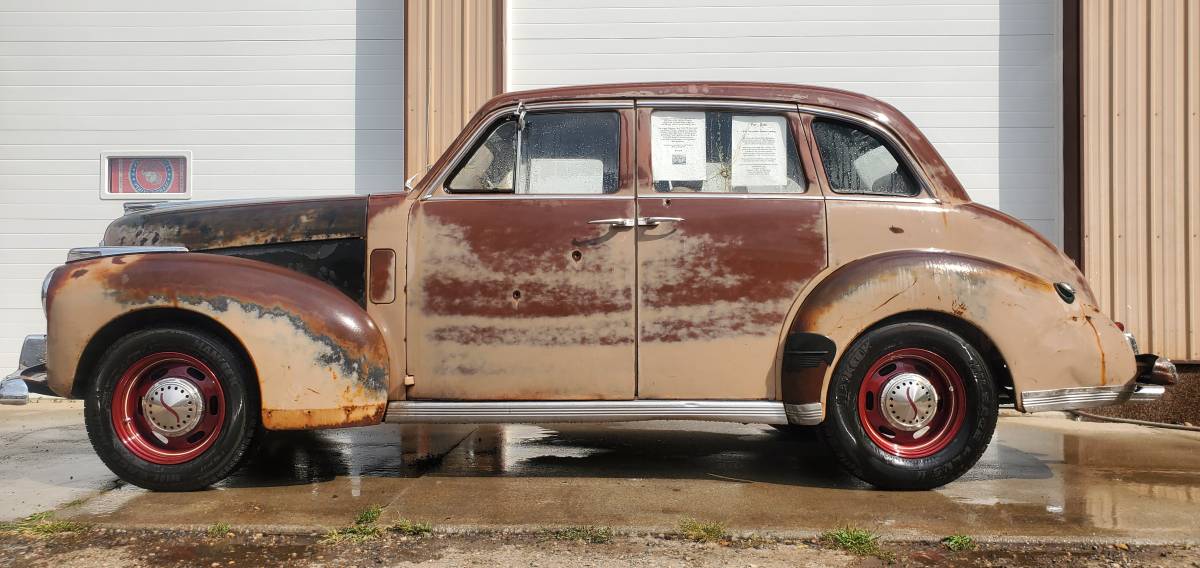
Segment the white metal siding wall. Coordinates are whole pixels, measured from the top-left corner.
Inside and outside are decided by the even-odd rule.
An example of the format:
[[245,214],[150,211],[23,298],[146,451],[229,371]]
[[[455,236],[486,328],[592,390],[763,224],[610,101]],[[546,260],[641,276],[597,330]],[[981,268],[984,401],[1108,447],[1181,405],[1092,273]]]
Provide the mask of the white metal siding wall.
[[509,90],[559,85],[627,81],[694,80],[733,80],[790,82],[838,87],[871,95],[895,105],[923,129],[977,201],[1010,212],[1061,244],[1061,13],[1054,0],[838,0],[510,0]]
[[6,0],[0,4],[0,366],[14,367],[21,337],[45,328],[38,298],[42,275],[62,261],[68,247],[96,245],[106,224],[121,212],[121,203],[99,201],[100,152],[114,150],[192,150],[193,199],[323,195],[398,189],[403,184],[403,3],[386,0],[220,0],[180,3],[151,0]]

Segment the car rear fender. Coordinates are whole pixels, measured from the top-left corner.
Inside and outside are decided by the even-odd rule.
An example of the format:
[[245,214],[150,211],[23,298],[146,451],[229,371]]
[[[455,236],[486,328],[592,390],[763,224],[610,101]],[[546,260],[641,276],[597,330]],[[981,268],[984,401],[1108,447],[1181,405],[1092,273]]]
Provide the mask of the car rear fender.
[[[1022,391],[1125,384],[1137,374],[1134,353],[1121,331],[1080,293],[1070,304],[1055,291],[1054,283],[1023,270],[975,256],[936,250],[905,250],[872,256],[841,266],[824,278],[801,300],[781,351],[781,391],[784,402],[791,404],[824,403],[832,372],[852,342],[875,324],[911,312],[936,312],[970,323],[990,339],[1010,369],[1017,402]],[[838,353],[827,364],[789,365],[785,352],[789,343],[810,343],[813,335],[828,338]]]

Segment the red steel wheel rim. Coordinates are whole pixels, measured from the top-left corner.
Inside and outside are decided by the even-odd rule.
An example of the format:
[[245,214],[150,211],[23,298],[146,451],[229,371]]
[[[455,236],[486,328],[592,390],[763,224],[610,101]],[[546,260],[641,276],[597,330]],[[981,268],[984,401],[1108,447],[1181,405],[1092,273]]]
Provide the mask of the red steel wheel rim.
[[[965,384],[959,372],[943,357],[926,349],[907,348],[893,351],[879,358],[869,369],[861,384],[858,397],[858,411],[861,424],[871,441],[884,451],[903,458],[914,459],[932,456],[946,447],[960,431],[964,422],[966,410]],[[884,391],[890,387],[904,393],[912,407],[912,417],[924,416],[920,429],[908,430],[898,427],[896,416],[889,420],[885,406],[888,400]],[[919,411],[910,393],[914,390],[927,390],[931,387],[936,394],[936,406]],[[919,383],[919,387],[904,386],[910,383]],[[915,374],[925,380],[913,379]]]
[[[225,417],[225,404],[224,393],[220,380],[210,367],[195,357],[179,352],[160,352],[143,357],[128,368],[118,380],[111,406],[112,423],[118,439],[131,453],[148,462],[161,465],[180,464],[196,458],[211,446],[219,436]],[[167,378],[181,379],[199,391],[203,407],[195,426],[176,436],[166,436],[154,429],[143,408],[142,399],[158,384]]]

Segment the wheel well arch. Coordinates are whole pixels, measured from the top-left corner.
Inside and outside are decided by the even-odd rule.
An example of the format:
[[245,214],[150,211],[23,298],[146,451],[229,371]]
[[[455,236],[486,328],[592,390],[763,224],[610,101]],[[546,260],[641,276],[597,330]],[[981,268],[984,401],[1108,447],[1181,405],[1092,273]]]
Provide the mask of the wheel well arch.
[[969,342],[981,353],[997,386],[997,394],[1001,404],[1014,403],[1014,385],[1011,371],[1002,353],[987,333],[970,321],[947,313],[929,310],[917,310],[897,313],[887,317],[869,326],[851,340],[846,348],[871,331],[887,325],[903,322],[922,322],[943,327],[961,336]]
[[73,382],[71,394],[72,398],[83,398],[92,381],[95,380],[95,371],[105,351],[120,338],[134,331],[152,326],[177,325],[198,329],[213,334],[226,343],[241,359],[251,376],[250,387],[259,391],[257,371],[249,352],[239,339],[221,323],[203,314],[173,307],[158,307],[132,311],[121,315],[106,324],[94,334],[82,352]]

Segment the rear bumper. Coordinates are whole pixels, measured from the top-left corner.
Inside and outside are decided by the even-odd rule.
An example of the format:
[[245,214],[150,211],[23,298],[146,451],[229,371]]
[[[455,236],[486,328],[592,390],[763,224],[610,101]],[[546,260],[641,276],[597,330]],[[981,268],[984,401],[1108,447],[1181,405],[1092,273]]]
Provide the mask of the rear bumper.
[[19,359],[18,369],[4,378],[0,382],[0,404],[26,404],[30,391],[46,394],[51,393],[46,386],[46,335],[30,335],[25,338]]
[[1168,359],[1150,354],[1137,355],[1137,374],[1134,381],[1123,385],[1099,386],[1031,391],[1026,391],[1021,394],[1022,409],[1026,412],[1059,411],[1100,407],[1142,401],[1153,401],[1159,399],[1165,392],[1165,387],[1174,384],[1178,381],[1178,375],[1175,365]]

